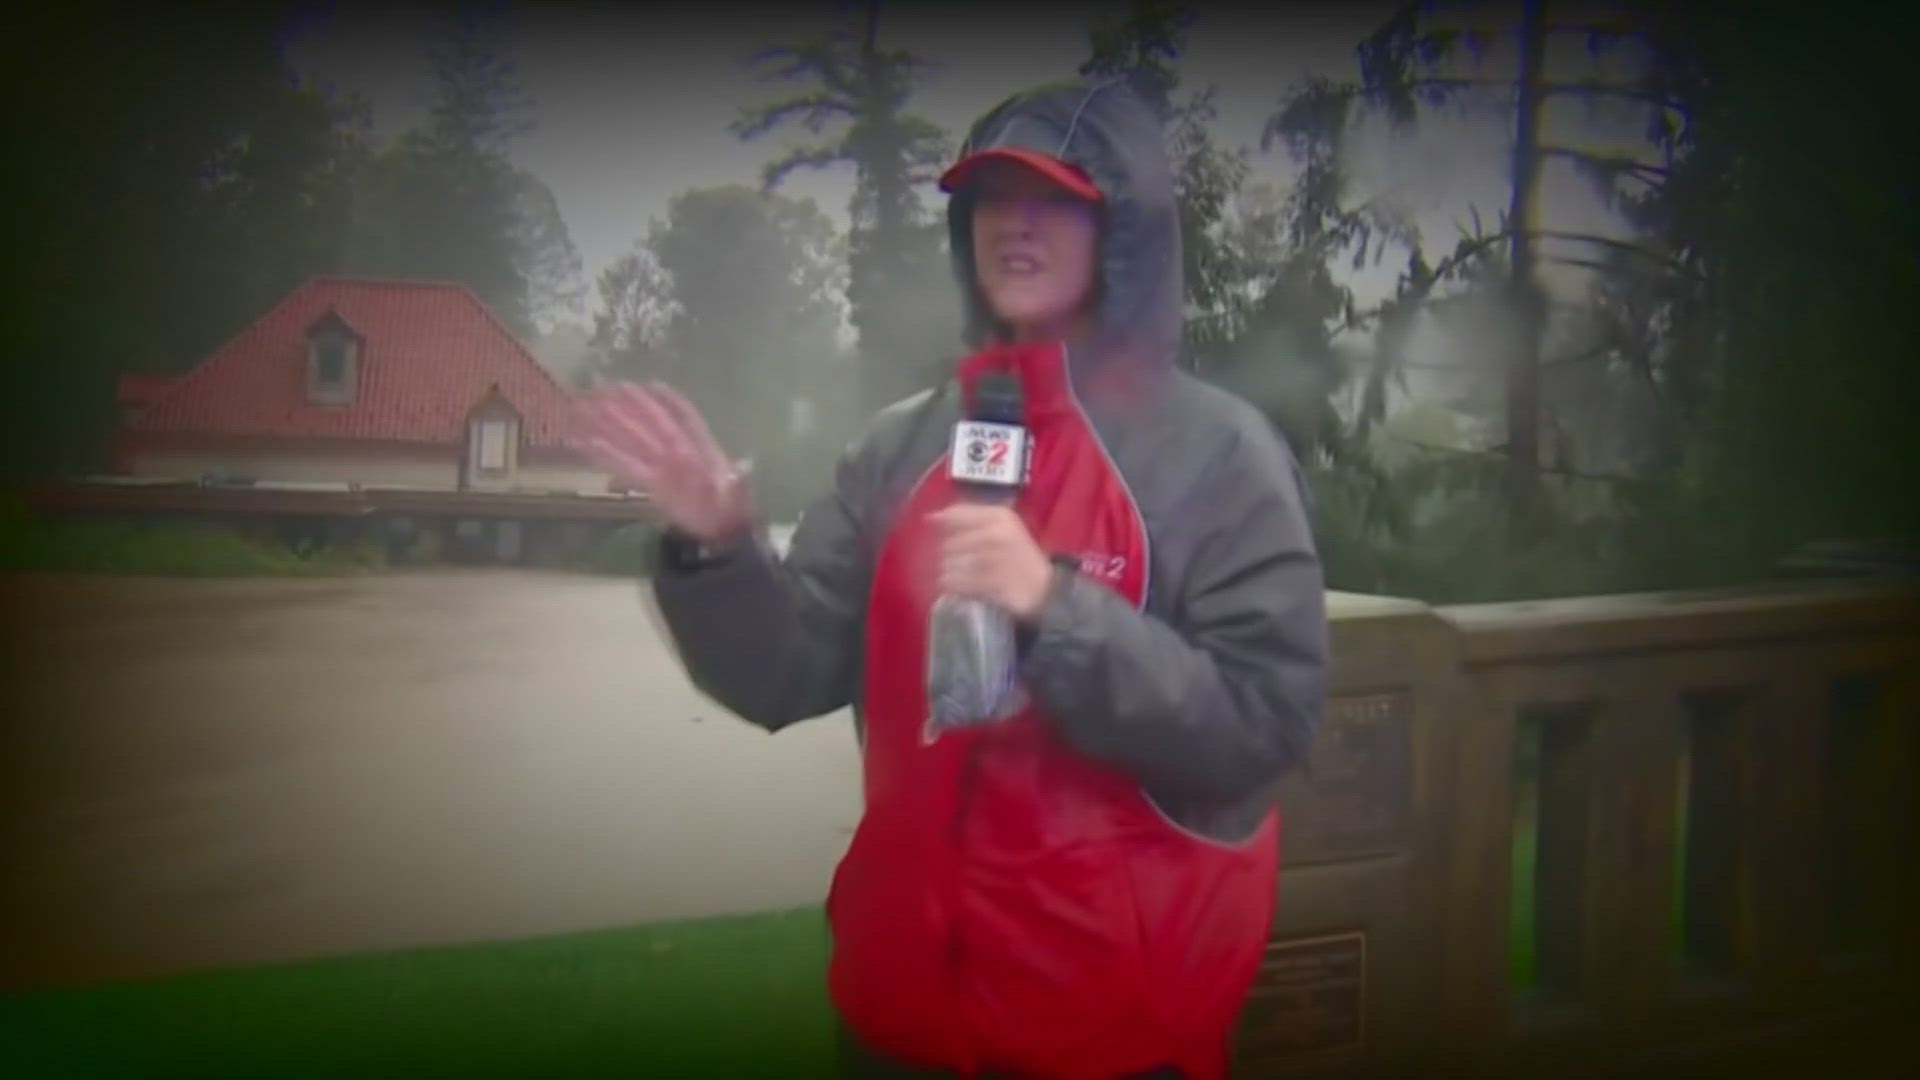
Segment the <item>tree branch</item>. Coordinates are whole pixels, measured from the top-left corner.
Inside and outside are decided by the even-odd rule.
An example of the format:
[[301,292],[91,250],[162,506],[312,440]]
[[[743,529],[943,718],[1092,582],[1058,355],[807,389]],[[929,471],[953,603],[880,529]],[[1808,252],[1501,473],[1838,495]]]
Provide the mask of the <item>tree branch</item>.
[[837,53],[832,42],[815,42],[802,45],[782,45],[760,49],[747,60],[747,67],[760,69],[756,78],[763,83],[790,81],[812,75],[831,91],[850,96],[855,89],[858,80],[849,73],[844,58]]
[[[1638,100],[1684,113],[1690,112],[1685,103],[1642,88],[1596,82],[1546,82],[1541,84],[1540,91],[1543,95],[1615,96]],[[1407,90],[1515,89],[1513,80],[1478,77],[1426,77],[1404,81],[1400,86]]]
[[1567,256],[1548,256],[1540,256],[1547,261],[1557,264],[1589,269],[1599,272],[1611,272],[1617,270],[1616,266],[1601,261]]
[[1536,230],[1533,235],[1541,239],[1589,243],[1626,254],[1631,254],[1644,260],[1658,264],[1679,275],[1697,280],[1705,280],[1698,271],[1665,254],[1631,243],[1597,235],[1546,230]]
[[1670,175],[1670,171],[1664,167],[1639,163],[1623,156],[1602,155],[1570,147],[1552,146],[1541,146],[1538,151],[1545,157],[1559,157],[1600,168],[1634,175],[1653,184],[1656,178],[1663,181]]
[[1511,230],[1503,230],[1498,232],[1485,235],[1469,241],[1464,241],[1447,257],[1434,266],[1430,274],[1430,280],[1439,281],[1465,262],[1482,254],[1486,249],[1511,238],[1513,234]]
[[1376,320],[1389,313],[1404,307],[1421,305],[1433,302],[1429,298],[1432,286],[1470,259],[1476,257],[1495,244],[1510,237],[1511,232],[1504,231],[1462,242],[1451,254],[1429,269],[1424,279],[1404,292],[1373,308],[1352,314],[1345,322],[1345,326],[1351,329]]
[[787,175],[799,168],[827,168],[847,159],[848,155],[839,147],[828,145],[816,145],[797,148],[769,163],[763,169],[762,182],[763,190],[771,193]]
[[[1573,365],[1603,358],[1616,349],[1616,345],[1609,341],[1572,355],[1552,358],[1542,362],[1542,368]],[[1457,363],[1411,360],[1402,360],[1402,367],[1414,370],[1457,373],[1465,369],[1464,365]]]
[[[1459,456],[1504,459],[1505,451],[1503,447],[1480,449],[1443,446],[1386,431],[1387,438],[1424,451]],[[1572,479],[1615,484],[1630,484],[1636,481],[1631,475],[1603,473],[1593,473],[1562,467],[1537,465],[1537,471],[1551,475],[1558,475]]]
[[738,117],[730,127],[733,134],[742,139],[751,139],[765,133],[789,118],[798,116],[809,131],[818,134],[829,118],[854,115],[853,104],[821,91],[768,105],[742,108]]
[[1581,352],[1568,356],[1557,357],[1543,362],[1542,367],[1573,365],[1603,358],[1615,351],[1617,347],[1613,341],[1603,341]]
[[1685,102],[1643,88],[1596,82],[1574,82],[1566,83],[1546,82],[1540,87],[1544,94],[1552,95],[1611,96],[1627,98],[1690,115],[1690,110]]

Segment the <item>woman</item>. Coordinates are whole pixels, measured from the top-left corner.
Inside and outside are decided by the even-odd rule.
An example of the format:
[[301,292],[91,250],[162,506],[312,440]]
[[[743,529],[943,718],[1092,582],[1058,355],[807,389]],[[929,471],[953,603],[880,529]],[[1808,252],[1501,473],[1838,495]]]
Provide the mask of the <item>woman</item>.
[[[1321,575],[1296,463],[1269,423],[1247,404],[1180,371],[1181,259],[1177,208],[1159,121],[1123,81],[1054,83],[1012,96],[974,124],[961,159],[941,178],[972,350],[946,384],[883,411],[840,461],[832,490],[803,517],[783,561],[757,536],[746,485],[692,407],[667,387],[620,389],[598,412],[601,457],[653,495],[670,523],[654,593],[695,684],[734,712],[770,730],[852,704],[862,739],[866,809],[827,899],[834,944],[828,983],[855,1061],[868,1068],[1067,1077],[1223,1076],[1234,1023],[1271,927],[1279,849],[1273,788],[1309,747],[1323,700],[1326,639]],[[929,605],[942,590],[989,599],[1017,620],[1025,707],[1008,721],[944,732],[929,728],[925,679]],[[946,436],[987,371],[1018,375],[1034,448],[1029,481],[1011,506],[959,502],[945,466]]]

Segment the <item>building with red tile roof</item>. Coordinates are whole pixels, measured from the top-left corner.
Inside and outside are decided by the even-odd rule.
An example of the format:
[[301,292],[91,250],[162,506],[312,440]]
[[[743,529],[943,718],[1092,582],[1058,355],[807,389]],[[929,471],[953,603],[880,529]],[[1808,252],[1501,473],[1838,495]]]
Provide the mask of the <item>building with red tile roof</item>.
[[317,482],[369,488],[606,494],[611,481],[576,449],[570,395],[469,288],[455,283],[320,277],[300,286],[191,370],[175,378],[127,377],[120,386],[124,416],[115,451],[120,472],[140,477],[236,483]]

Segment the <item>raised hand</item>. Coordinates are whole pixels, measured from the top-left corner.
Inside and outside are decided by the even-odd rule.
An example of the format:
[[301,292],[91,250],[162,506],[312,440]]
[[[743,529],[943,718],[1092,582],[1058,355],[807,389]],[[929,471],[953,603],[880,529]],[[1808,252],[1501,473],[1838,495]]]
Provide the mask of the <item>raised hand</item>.
[[719,545],[735,541],[752,527],[753,515],[746,468],[730,460],[716,442],[707,423],[692,404],[666,384],[655,381],[644,387],[622,382],[581,407],[590,437],[586,448],[601,465],[645,492],[674,527],[706,543]]

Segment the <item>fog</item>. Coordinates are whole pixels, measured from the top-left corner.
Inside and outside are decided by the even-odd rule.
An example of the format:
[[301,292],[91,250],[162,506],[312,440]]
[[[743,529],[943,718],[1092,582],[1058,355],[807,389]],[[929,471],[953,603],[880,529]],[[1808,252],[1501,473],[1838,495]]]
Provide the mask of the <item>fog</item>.
[[[596,303],[592,284],[601,271],[641,241],[678,191],[710,185],[757,182],[761,166],[808,136],[796,130],[744,143],[725,129],[740,109],[792,91],[753,80],[745,58],[762,45],[804,40],[859,16],[860,4],[786,5],[711,5],[634,9],[620,5],[566,4],[505,8],[501,40],[535,106],[534,127],[514,146],[516,160],[548,184],[583,262],[581,303],[549,314],[537,352],[563,375],[579,368]],[[1281,146],[1263,152],[1260,134],[1292,84],[1308,76],[1357,79],[1356,44],[1399,5],[1371,3],[1291,5],[1273,12],[1203,4],[1179,67],[1185,89],[1216,88],[1215,140],[1252,151],[1253,180],[1286,190],[1294,169]],[[1508,202],[1511,93],[1476,91],[1402,129],[1370,116],[1348,138],[1353,204],[1374,200],[1393,205],[1414,224],[1431,261],[1448,251],[1475,219],[1492,232]],[[883,46],[910,50],[932,64],[912,107],[958,139],[976,116],[1015,88],[1070,74],[1085,55],[1090,22],[1115,4],[1031,5],[927,3],[886,9],[879,27]],[[376,133],[392,134],[423,118],[433,89],[423,51],[441,29],[433,8],[390,10],[341,6],[317,18],[292,38],[292,58],[309,79],[372,104]],[[1481,380],[1499,356],[1498,326],[1489,335],[1423,318],[1410,343],[1412,397],[1455,399]],[[1601,153],[1646,153],[1644,106],[1557,96],[1545,108],[1541,141]],[[1625,229],[1618,214],[1568,160],[1544,162],[1536,203],[1541,228],[1617,237]],[[1548,59],[1548,77],[1571,81],[1617,80],[1636,60],[1631,50],[1616,50],[1604,64],[1588,54],[1583,39],[1557,36]],[[780,189],[811,200],[843,230],[854,176],[844,168],[798,171]],[[1363,310],[1391,295],[1406,253],[1392,249],[1384,260],[1356,269],[1336,259]],[[1540,280],[1557,302],[1577,301],[1589,286],[1592,272],[1555,262],[1553,253],[1592,257],[1578,245],[1547,243]],[[1511,79],[1516,67],[1511,46],[1498,40],[1475,60],[1464,55],[1438,74]],[[1370,331],[1342,334],[1341,347],[1357,359],[1369,351]],[[922,199],[937,211],[939,194],[926,190]]]
[[[484,587],[442,578],[407,586],[446,603],[511,593],[549,621],[497,617],[514,635],[484,644],[483,655],[528,669],[565,657],[500,698],[470,687],[392,723],[436,725],[474,741],[465,749],[500,774],[441,778],[439,817],[410,841],[363,814],[353,817],[395,874],[419,851],[454,843],[439,885],[510,881],[509,897],[457,927],[412,900],[358,896],[372,929],[322,925],[303,938],[285,927],[337,903],[320,880],[381,887],[346,841],[302,833],[313,849],[213,880],[260,921],[215,959],[239,962],[308,951],[567,928],[818,900],[856,798],[853,744],[843,724],[822,725],[796,741],[809,757],[789,762],[718,714],[709,728],[686,727],[695,697],[651,634],[635,635],[646,687],[629,674],[581,670],[585,656],[613,666],[626,647],[579,633],[636,634],[639,604],[628,588],[566,586],[590,622],[553,608],[544,583]],[[534,104],[534,127],[511,146],[514,162],[546,183],[582,261],[583,300],[572,309],[545,313],[535,352],[562,375],[579,370],[598,299],[592,284],[665,219],[673,196],[694,188],[757,184],[762,166],[808,136],[802,131],[744,143],[726,129],[740,109],[794,91],[752,81],[743,61],[759,45],[803,40],[850,14],[845,5],[639,7],[585,3],[508,7],[502,44]],[[370,611],[334,596],[283,642],[226,643],[188,658],[196,637],[120,638],[121,650],[168,652],[175,660],[91,684],[75,651],[43,693],[97,706],[103,693],[122,705],[176,684],[226,696],[210,710],[181,704],[216,744],[297,669],[315,707],[273,720],[286,746],[261,752],[261,769],[283,769],[317,805],[339,811],[350,762],[334,740],[362,737],[358,755],[402,748],[422,774],[433,771],[435,742],[376,725],[329,731],[323,713],[390,710],[380,702],[417,691],[361,677],[380,657],[339,627]],[[1216,141],[1253,151],[1253,180],[1286,192],[1294,171],[1282,150],[1262,151],[1261,134],[1290,86],[1311,75],[1357,78],[1354,45],[1399,4],[1297,4],[1272,13],[1204,7],[1179,66],[1186,90],[1217,87]],[[1409,129],[1370,118],[1348,135],[1349,202],[1389,204],[1412,223],[1430,260],[1446,253],[1476,218],[1491,231],[1507,202],[1511,114],[1498,91],[1425,116]],[[1086,54],[1089,22],[1112,4],[1015,5],[930,3],[889,7],[881,42],[925,56],[934,66],[912,106],[957,140],[976,116],[1015,89],[1071,74]],[[425,119],[435,88],[424,52],[444,28],[438,8],[321,5],[289,37],[290,56],[305,78],[371,105],[375,138],[384,141]],[[1498,371],[1504,315],[1494,306],[1476,320],[1416,325],[1410,394],[1454,405]],[[1567,162],[1549,161],[1540,180],[1539,221],[1546,229],[1623,238],[1620,214]],[[1545,116],[1543,141],[1601,152],[1644,148],[1645,113],[1557,100]],[[184,885],[169,939],[141,958],[90,957],[95,974],[147,973],[187,963],[214,932]],[[60,908],[62,882],[110,880],[111,868],[84,852],[67,864],[56,843],[30,849],[47,875],[36,914]],[[811,201],[843,232],[854,178],[845,168],[796,174],[782,193]],[[524,795],[518,838],[493,836],[457,809],[489,803],[488,778]],[[1406,253],[1392,250],[1379,264],[1335,267],[1364,309],[1391,295]],[[189,769],[181,785],[207,787],[229,826],[257,810],[267,783],[255,777],[243,799]],[[547,905],[535,876],[488,877],[500,856],[545,866],[578,891]],[[128,936],[143,884],[136,873],[110,897],[121,908],[83,913]],[[75,773],[114,768],[88,756],[123,739],[112,730],[39,749],[76,755]],[[59,809],[109,798],[81,783],[64,790],[57,775],[41,841],[59,837]],[[1558,303],[1578,301],[1591,273],[1548,261],[1541,278]],[[460,625],[417,628],[449,668],[466,663]],[[573,724],[566,768],[532,723],[546,707]],[[1571,41],[1557,46],[1549,65],[1568,79],[1607,77]],[[590,793],[568,786],[597,745],[640,762],[631,772],[601,761]],[[698,828],[726,830],[727,859],[710,858],[676,837]],[[135,844],[144,811],[137,805],[112,817],[110,844]],[[255,673],[238,683],[196,681],[190,668],[237,662]],[[416,792],[391,768],[380,796],[398,817]],[[98,944],[77,932],[71,957],[50,937],[41,970],[52,970]],[[1511,77],[1512,51],[1492,50],[1470,74]],[[317,633],[339,668],[315,669],[300,644]],[[1370,335],[1359,331],[1339,341],[1349,356],[1364,360]],[[708,801],[676,817],[662,807],[693,792]],[[783,828],[758,841],[760,801]],[[1305,392],[1276,366],[1272,394]],[[671,872],[641,869],[662,844]],[[801,391],[817,395],[851,391],[845,380]],[[622,788],[627,779],[660,783],[648,794]],[[642,738],[627,723],[671,725]],[[827,421],[833,441],[850,435],[843,421]],[[731,776],[754,777],[730,794]],[[596,878],[589,864],[618,866]]]

